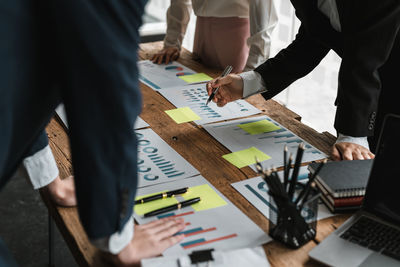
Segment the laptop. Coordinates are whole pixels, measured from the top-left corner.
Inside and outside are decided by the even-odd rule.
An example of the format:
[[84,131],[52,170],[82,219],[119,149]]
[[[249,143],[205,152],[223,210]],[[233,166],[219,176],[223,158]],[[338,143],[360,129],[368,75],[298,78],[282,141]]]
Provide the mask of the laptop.
[[377,266],[381,267],[396,266],[400,266],[400,146],[400,116],[388,115],[385,119],[379,140],[363,203],[361,209],[309,253],[310,257],[322,263],[332,266]]

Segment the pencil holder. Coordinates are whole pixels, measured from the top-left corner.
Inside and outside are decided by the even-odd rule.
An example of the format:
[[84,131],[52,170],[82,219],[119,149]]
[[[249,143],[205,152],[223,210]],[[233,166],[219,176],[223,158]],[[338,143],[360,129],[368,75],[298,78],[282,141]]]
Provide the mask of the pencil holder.
[[[273,239],[293,248],[298,248],[315,238],[317,222],[318,210],[319,192],[315,189],[311,189],[310,193],[304,201],[298,205],[288,199],[279,199],[279,196],[274,196],[271,191],[268,192],[270,199],[271,207],[269,211],[269,234]],[[297,183],[297,187],[300,189],[304,187],[304,184]],[[303,202],[305,205],[300,206]]]

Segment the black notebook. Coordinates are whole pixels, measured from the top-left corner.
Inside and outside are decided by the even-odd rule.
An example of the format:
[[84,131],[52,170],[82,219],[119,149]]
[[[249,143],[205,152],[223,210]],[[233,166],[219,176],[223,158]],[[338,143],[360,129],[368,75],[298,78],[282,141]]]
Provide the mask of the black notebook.
[[[371,169],[373,160],[355,160],[351,161],[339,161],[327,162],[316,177],[316,182],[323,186],[333,198],[338,198],[362,196],[364,195]],[[319,164],[320,163],[312,163],[307,167],[311,173],[314,173]]]

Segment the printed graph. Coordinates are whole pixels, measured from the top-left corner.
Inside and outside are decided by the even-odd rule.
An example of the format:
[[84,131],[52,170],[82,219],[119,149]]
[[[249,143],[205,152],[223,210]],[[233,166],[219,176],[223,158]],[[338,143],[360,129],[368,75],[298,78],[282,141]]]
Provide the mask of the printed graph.
[[150,87],[155,90],[159,90],[162,88],[166,88],[178,86],[183,86],[189,84],[180,78],[180,77],[184,75],[195,74],[196,72],[192,70],[177,62],[173,62],[167,65],[163,64],[161,65],[155,64],[148,60],[138,61],[139,75],[139,80]]
[[[268,187],[261,177],[253,178],[238,182],[231,185],[245,198],[255,207],[267,218],[270,218],[271,214],[277,214],[277,208],[270,200],[268,193]],[[329,217],[333,215],[325,206],[321,201],[318,206],[318,220]],[[302,215],[307,219],[305,220],[311,221],[315,216],[314,212],[310,208],[304,207],[302,211]],[[300,171],[300,177],[308,177],[308,172],[307,167],[302,167]],[[309,178],[302,178],[302,180],[306,182]],[[282,172],[279,172],[280,177],[282,177]]]
[[229,103],[223,107],[218,107],[214,102],[210,102],[207,106],[206,102],[209,96],[208,95],[204,85],[191,85],[165,89],[159,91],[164,97],[177,107],[188,107],[201,117],[201,120],[196,120],[195,123],[201,125],[214,122],[248,116],[260,113],[259,110],[244,100],[239,100]]
[[[306,142],[278,123],[266,116],[259,116],[233,121],[209,124],[203,126],[211,135],[227,148],[233,152],[255,147],[272,158],[262,162],[263,167],[266,169],[272,166],[277,167],[283,166],[283,150],[285,145],[287,145],[290,153],[295,157],[298,146],[301,142],[305,144],[305,149],[302,162],[310,162],[328,157],[325,154]],[[255,166],[249,166],[255,170]],[[259,129],[266,129],[264,132]],[[247,127],[247,125],[251,125],[251,127]]]
[[[214,248],[215,249],[231,249],[256,246],[271,240],[266,234],[217,190],[201,176],[194,177],[177,180],[172,183],[159,184],[138,189],[137,195],[141,197],[179,188],[188,187],[187,193],[173,197],[176,200],[171,200],[165,199],[151,207],[139,210],[135,207],[134,219],[140,224],[151,222],[156,219],[171,218],[183,218],[187,227],[177,234],[182,234],[186,237],[180,243],[166,250],[163,255],[186,255],[194,250]],[[201,201],[190,206],[174,211],[148,218],[141,216],[146,212],[168,205],[190,199],[195,197],[201,197]],[[159,204],[163,201],[169,202],[164,205]],[[139,204],[135,206],[146,205],[144,204]]]
[[139,187],[147,186],[179,179],[181,179],[197,175],[199,172],[188,162],[166,143],[151,129],[135,130],[138,142],[138,165],[139,183]]

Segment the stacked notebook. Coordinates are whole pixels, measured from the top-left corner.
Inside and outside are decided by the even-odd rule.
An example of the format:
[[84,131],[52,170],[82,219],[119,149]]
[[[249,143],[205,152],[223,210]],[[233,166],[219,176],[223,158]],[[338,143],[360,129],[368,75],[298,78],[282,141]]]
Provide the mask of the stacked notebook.
[[[352,161],[344,161],[330,162],[326,163],[317,176],[315,182],[321,193],[321,198],[326,205],[333,213],[342,212],[353,211],[361,207],[370,172],[372,166],[373,160],[356,160]],[[320,163],[311,163],[308,168],[311,174],[314,173],[319,164]]]

